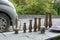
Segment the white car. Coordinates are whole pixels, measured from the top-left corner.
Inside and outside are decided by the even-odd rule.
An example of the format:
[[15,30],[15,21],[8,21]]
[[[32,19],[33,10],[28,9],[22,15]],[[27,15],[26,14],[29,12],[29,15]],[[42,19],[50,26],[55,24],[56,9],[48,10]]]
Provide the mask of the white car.
[[9,27],[12,26],[13,26],[13,29],[16,24],[16,19],[18,19],[18,16],[14,7],[12,3],[7,0],[0,0],[0,32],[3,32],[8,31]]

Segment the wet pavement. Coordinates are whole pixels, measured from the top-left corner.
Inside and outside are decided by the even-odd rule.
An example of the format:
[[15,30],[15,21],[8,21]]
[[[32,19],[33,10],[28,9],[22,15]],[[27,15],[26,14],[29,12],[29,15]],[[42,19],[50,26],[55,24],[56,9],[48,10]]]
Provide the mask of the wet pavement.
[[[51,32],[48,30],[45,31],[45,34],[40,34],[40,30],[39,32],[37,31],[38,32],[33,32],[29,33],[27,29],[27,32],[25,33],[24,34],[22,30],[23,26],[23,25],[25,22],[28,30],[29,24],[29,20],[32,20],[32,28],[34,24],[34,18],[20,18],[19,21],[19,30],[20,28],[19,34],[14,34],[14,32],[10,32],[0,33],[0,40],[43,40],[54,37],[59,36],[60,36],[60,33],[55,33]],[[60,26],[60,18],[52,18],[52,26],[55,27]],[[44,25],[44,18],[42,18],[41,21],[41,27],[45,26]]]

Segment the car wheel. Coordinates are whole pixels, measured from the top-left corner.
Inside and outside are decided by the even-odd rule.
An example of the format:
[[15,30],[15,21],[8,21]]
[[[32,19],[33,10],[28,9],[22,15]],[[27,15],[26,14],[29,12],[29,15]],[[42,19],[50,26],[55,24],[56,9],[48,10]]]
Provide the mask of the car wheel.
[[8,31],[8,29],[10,25],[10,20],[8,16],[3,13],[0,13],[0,32],[4,32]]

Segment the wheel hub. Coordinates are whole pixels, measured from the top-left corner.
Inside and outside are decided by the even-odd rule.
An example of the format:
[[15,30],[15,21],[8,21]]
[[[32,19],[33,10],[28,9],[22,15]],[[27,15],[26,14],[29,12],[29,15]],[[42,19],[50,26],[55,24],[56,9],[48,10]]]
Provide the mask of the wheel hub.
[[1,17],[0,20],[0,31],[3,31],[5,28],[7,24],[6,19],[5,19]]

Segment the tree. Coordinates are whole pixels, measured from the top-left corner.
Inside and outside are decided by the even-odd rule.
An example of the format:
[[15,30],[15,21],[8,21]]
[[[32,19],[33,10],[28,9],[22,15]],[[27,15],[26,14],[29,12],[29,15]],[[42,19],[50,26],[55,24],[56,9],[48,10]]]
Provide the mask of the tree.
[[60,15],[60,0],[54,0],[53,7],[57,12],[58,15]]
[[52,4],[51,6],[51,1],[53,0],[12,0],[15,5],[16,8],[18,13],[23,14],[44,14],[45,12],[49,12],[55,14],[57,14],[56,10],[54,10]]

